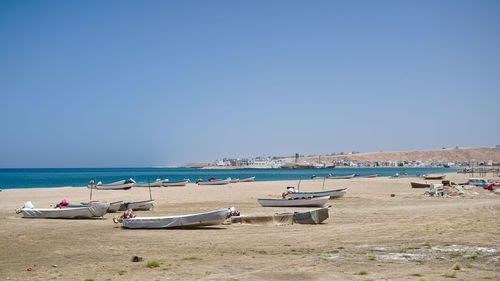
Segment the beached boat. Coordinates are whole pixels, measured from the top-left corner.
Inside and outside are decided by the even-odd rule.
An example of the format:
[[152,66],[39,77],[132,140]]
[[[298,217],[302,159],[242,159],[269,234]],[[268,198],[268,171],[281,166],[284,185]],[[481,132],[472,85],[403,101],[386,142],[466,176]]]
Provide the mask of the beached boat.
[[253,182],[255,180],[255,176],[251,177],[238,180],[240,181],[238,182]]
[[148,182],[136,183],[132,186],[137,187],[160,187],[162,186],[162,182],[161,180],[157,180],[157,181],[146,183]]
[[117,201],[108,203],[106,202],[94,201],[90,201],[88,202],[83,202],[79,204],[74,204],[62,205],[61,208],[70,208],[87,207],[93,205],[106,203],[110,205],[109,206],[107,212],[110,213],[117,212],[123,202],[124,201]]
[[350,179],[354,178],[355,174],[348,175],[342,176],[334,176],[330,174],[331,175],[327,175],[326,178],[329,179]]
[[68,208],[61,208],[40,209],[34,208],[31,204],[30,209],[25,203],[25,206],[17,211],[22,213],[24,218],[58,218],[62,219],[75,218],[91,218],[102,217],[107,213],[110,203],[100,203],[82,207]]
[[131,209],[134,211],[143,210],[143,211],[147,211],[149,210],[153,207],[155,200],[144,200],[146,201],[127,202],[123,202],[120,207],[120,210],[124,210]]
[[228,208],[204,213],[175,216],[151,217],[138,217],[122,220],[122,226],[125,228],[145,228],[149,229],[166,228],[192,227],[220,225],[229,217],[230,211]]
[[185,186],[189,181],[189,179],[183,179],[185,180],[171,181],[163,181],[162,183],[164,187],[173,186]]
[[129,189],[135,184],[134,180],[130,178],[130,179],[126,180],[122,180],[110,183],[104,184],[99,181],[96,185],[92,179],[87,186],[87,188],[102,190],[125,190]]
[[328,196],[331,198],[329,199],[339,198],[344,196],[347,188],[343,188],[339,189],[329,190],[324,191],[312,192],[296,192],[288,193],[287,196],[292,199],[303,198],[317,197]]
[[317,207],[321,207],[325,205],[328,200],[329,200],[330,196],[323,196],[321,197],[315,197],[296,199],[259,199],[257,200],[260,205],[264,207],[301,207],[311,206]]
[[374,178],[378,176],[378,174],[372,174],[370,175],[363,175],[355,176],[358,178]]
[[199,185],[222,185],[229,184],[231,180],[231,178],[228,178],[224,180],[217,180],[217,179],[209,181],[200,181],[196,183]]
[[294,212],[294,222],[301,224],[318,224],[322,222],[328,218],[329,216],[329,208],[332,206],[327,206],[329,207],[325,207],[306,211],[300,212]]
[[236,178],[232,178],[230,181],[230,183],[237,183],[241,180],[237,178]]
[[134,185],[134,183],[128,183],[126,184],[107,185],[91,184],[90,184],[86,187],[88,188],[100,190],[127,190],[133,187]]
[[430,188],[430,184],[424,183],[420,183],[412,182],[410,183],[412,188]]
[[445,175],[424,175],[424,179],[427,180],[443,180],[445,177]]

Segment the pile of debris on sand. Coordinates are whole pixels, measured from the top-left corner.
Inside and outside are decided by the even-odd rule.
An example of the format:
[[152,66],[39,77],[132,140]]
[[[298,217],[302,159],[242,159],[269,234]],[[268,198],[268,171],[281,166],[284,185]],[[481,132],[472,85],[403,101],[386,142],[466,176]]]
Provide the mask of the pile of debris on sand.
[[424,195],[432,197],[447,197],[451,198],[456,197],[468,198],[477,197],[487,197],[491,196],[495,194],[495,192],[490,191],[481,187],[472,185],[459,185],[452,183],[448,184],[431,184],[429,190],[424,192]]

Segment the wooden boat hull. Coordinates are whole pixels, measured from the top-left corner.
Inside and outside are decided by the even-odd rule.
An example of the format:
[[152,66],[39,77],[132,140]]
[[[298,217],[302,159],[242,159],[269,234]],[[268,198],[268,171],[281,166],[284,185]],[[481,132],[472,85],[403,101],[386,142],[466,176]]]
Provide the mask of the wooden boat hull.
[[122,203],[120,207],[120,210],[124,210],[131,209],[134,211],[149,211],[153,207],[155,200],[146,200],[146,201],[126,202]]
[[47,218],[62,219],[85,218],[92,218],[101,217],[105,215],[109,207],[109,203],[101,203],[83,207],[68,208],[54,209],[29,209],[25,208],[21,210],[24,218]]
[[313,207],[321,207],[325,205],[328,200],[329,200],[330,196],[324,196],[320,197],[315,197],[299,199],[258,199],[258,203],[263,207],[308,207],[306,206]]
[[229,209],[222,209],[216,211],[203,213],[178,216],[152,217],[138,217],[130,219],[124,219],[122,222],[122,226],[125,228],[144,228],[148,229],[167,228],[193,227],[217,225],[222,224],[229,215],[230,212]]
[[327,179],[350,179],[354,178],[355,175],[353,174],[349,175],[343,176],[326,176]]
[[238,180],[240,181],[238,182],[253,182],[255,180],[255,176],[251,177]]
[[174,181],[164,181],[163,184],[164,187],[173,186],[185,186],[189,181],[187,178],[186,180]]
[[293,199],[314,197],[329,196],[331,200],[332,199],[336,198],[340,198],[344,196],[347,188],[343,188],[341,189],[337,189],[324,191],[314,192],[298,192],[290,193],[286,196]]
[[430,184],[424,183],[420,183],[412,182],[410,183],[412,188],[430,188]]

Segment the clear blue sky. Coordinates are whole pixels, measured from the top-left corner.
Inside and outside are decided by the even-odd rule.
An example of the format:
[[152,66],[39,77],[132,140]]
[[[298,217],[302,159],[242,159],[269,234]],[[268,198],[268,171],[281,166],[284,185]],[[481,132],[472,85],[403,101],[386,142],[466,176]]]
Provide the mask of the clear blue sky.
[[0,167],[131,167],[169,165],[227,157],[270,155],[317,154],[345,151],[361,151],[438,149],[444,146],[492,146],[500,144],[500,1],[175,1],[4,1],[0,1]]

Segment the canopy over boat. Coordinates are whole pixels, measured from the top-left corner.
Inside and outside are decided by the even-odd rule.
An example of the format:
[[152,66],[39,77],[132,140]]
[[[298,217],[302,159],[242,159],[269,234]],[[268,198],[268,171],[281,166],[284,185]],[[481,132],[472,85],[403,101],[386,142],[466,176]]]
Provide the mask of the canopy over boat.
[[230,212],[230,209],[222,209],[220,210],[203,213],[175,216],[153,217],[138,217],[127,219],[122,219],[122,226],[125,228],[145,228],[150,229],[163,228],[186,227],[192,227],[216,225],[222,224],[229,216]]

